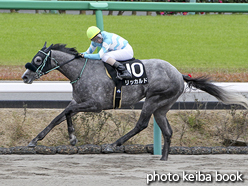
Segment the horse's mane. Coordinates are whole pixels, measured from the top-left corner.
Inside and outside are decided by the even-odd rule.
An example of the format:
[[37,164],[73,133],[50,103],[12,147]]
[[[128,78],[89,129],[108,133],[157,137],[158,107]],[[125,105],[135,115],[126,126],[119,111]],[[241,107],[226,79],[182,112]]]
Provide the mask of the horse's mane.
[[78,50],[77,52],[76,48],[70,48],[66,47],[66,44],[56,44],[52,46],[51,49],[54,50],[62,51],[63,52],[74,55],[78,55]]

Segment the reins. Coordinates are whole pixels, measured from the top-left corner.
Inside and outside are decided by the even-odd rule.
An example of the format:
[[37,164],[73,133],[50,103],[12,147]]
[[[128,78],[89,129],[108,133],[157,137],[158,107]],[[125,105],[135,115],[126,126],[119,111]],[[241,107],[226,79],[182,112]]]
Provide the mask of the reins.
[[[48,73],[61,67],[65,65],[66,64],[70,63],[72,61],[78,57],[75,56],[71,59],[65,62],[60,65],[58,63],[56,60],[56,59],[50,57],[51,53],[51,51],[50,51],[47,53],[43,52],[45,51],[40,50],[40,52],[46,55],[46,56],[41,65],[37,68],[36,73],[38,78],[39,78],[43,75]],[[51,60],[54,60],[57,66],[45,72],[42,72],[42,71],[45,66],[48,59],[49,58],[51,58]],[[69,82],[72,84],[76,83],[81,77],[86,66],[88,59],[87,60],[86,58],[85,63],[82,69],[80,74],[76,80]]]

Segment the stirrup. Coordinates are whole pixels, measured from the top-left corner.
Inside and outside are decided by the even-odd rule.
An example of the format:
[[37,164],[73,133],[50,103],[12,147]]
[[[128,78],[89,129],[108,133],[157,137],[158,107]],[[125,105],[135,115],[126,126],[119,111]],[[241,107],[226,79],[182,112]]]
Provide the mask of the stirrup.
[[117,74],[116,78],[122,80],[124,79],[120,77],[120,74],[117,70]]
[[[124,74],[119,74],[121,73],[118,74],[117,72],[117,76],[119,76],[117,78],[121,79],[119,78],[124,79],[131,79],[132,77],[132,75],[128,73],[127,72],[124,76]],[[126,75],[126,76],[125,77],[125,75]],[[122,76],[122,77],[121,78],[121,76]]]

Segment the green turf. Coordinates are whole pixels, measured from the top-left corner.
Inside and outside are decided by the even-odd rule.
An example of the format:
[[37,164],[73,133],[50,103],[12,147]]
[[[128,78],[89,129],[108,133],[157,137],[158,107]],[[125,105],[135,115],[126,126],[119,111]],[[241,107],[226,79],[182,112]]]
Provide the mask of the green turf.
[[[248,60],[248,15],[244,14],[236,14],[232,15],[203,15],[181,16],[103,16],[105,30],[119,34],[128,40],[133,47],[136,58],[143,59],[156,58],[163,59],[173,64],[178,68],[221,69],[241,69],[248,68],[247,58]],[[46,40],[48,44],[55,43],[66,43],[70,47],[76,47],[80,52],[84,52],[88,47],[90,43],[86,36],[86,31],[89,26],[96,25],[95,16],[91,15],[61,15],[39,14],[19,14],[21,13],[10,14],[2,13],[0,17],[1,22],[0,27],[0,55],[0,65],[22,65],[31,60],[36,53],[43,45]]]

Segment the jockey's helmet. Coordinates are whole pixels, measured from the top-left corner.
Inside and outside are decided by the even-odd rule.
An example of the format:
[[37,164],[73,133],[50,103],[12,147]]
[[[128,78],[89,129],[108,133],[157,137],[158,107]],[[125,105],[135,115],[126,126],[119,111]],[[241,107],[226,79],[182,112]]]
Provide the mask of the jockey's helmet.
[[94,26],[92,26],[88,28],[87,31],[87,36],[90,40],[94,38],[95,36],[101,32],[101,31],[98,27]]

